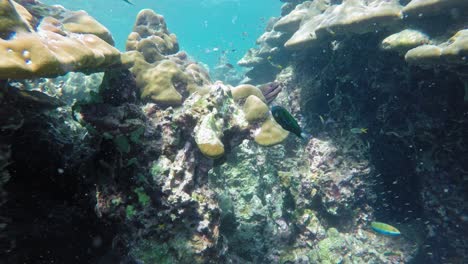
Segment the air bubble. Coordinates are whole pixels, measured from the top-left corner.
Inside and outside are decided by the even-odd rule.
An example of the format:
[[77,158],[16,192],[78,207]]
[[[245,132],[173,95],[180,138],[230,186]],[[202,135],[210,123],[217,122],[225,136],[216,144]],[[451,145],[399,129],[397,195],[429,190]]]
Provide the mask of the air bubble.
[[32,64],[32,61],[30,59],[26,59],[28,60],[25,60],[25,63],[28,65]]
[[22,55],[24,57],[29,58],[30,56],[30,52],[27,50],[23,50]]

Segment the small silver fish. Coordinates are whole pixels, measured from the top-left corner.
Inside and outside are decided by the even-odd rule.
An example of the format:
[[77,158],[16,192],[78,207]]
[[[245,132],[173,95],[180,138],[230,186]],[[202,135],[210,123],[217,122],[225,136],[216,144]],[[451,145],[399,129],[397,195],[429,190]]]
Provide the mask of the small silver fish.
[[367,128],[351,128],[350,131],[351,133],[356,134],[365,134],[369,131],[368,130]]

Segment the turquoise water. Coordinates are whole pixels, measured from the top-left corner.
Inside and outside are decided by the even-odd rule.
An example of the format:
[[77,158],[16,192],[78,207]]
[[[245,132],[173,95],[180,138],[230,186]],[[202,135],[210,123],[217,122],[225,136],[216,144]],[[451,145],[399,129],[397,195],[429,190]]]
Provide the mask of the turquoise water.
[[186,51],[195,59],[207,64],[212,68],[218,61],[222,51],[227,51],[229,62],[235,65],[248,49],[254,46],[256,38],[263,33],[268,17],[279,16],[281,1],[261,0],[206,0],[202,1],[190,0],[159,0],[155,1],[133,0],[134,6],[128,5],[122,0],[101,0],[97,1],[85,0],[66,0],[62,1],[52,0],[43,0],[47,4],[59,4],[71,10],[85,10],[110,30],[114,38],[117,48],[124,50],[127,37],[131,31],[137,14],[141,9],[149,8],[164,16],[168,25],[169,30],[177,35],[181,49]]

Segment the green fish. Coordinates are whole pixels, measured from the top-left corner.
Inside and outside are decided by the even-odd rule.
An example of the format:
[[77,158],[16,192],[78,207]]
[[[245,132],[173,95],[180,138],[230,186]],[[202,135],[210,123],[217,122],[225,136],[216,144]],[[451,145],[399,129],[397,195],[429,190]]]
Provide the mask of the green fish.
[[297,136],[302,139],[307,139],[308,135],[302,132],[302,130],[295,118],[283,107],[279,106],[274,106],[271,108],[271,112],[276,122],[281,125],[282,128],[293,133]]
[[392,226],[384,223],[378,222],[372,222],[371,225],[372,229],[377,232],[381,234],[392,236],[398,236],[401,234],[399,230]]
[[128,0],[122,0],[125,2],[131,5],[135,5],[133,3]]

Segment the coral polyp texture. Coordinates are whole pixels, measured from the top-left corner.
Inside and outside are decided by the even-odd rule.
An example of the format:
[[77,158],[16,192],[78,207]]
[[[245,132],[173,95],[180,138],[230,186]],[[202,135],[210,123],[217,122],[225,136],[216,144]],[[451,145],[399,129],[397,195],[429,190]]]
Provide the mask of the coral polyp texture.
[[[52,17],[34,17],[27,9],[11,0],[2,0],[0,4],[0,13],[2,14],[0,30],[0,78],[14,78],[51,77],[61,75],[71,71],[83,71],[90,72],[103,70],[120,65],[120,52],[112,46],[113,40],[108,30],[83,11],[66,13],[62,19],[56,19]],[[34,25],[33,20],[43,20],[39,25]]]

